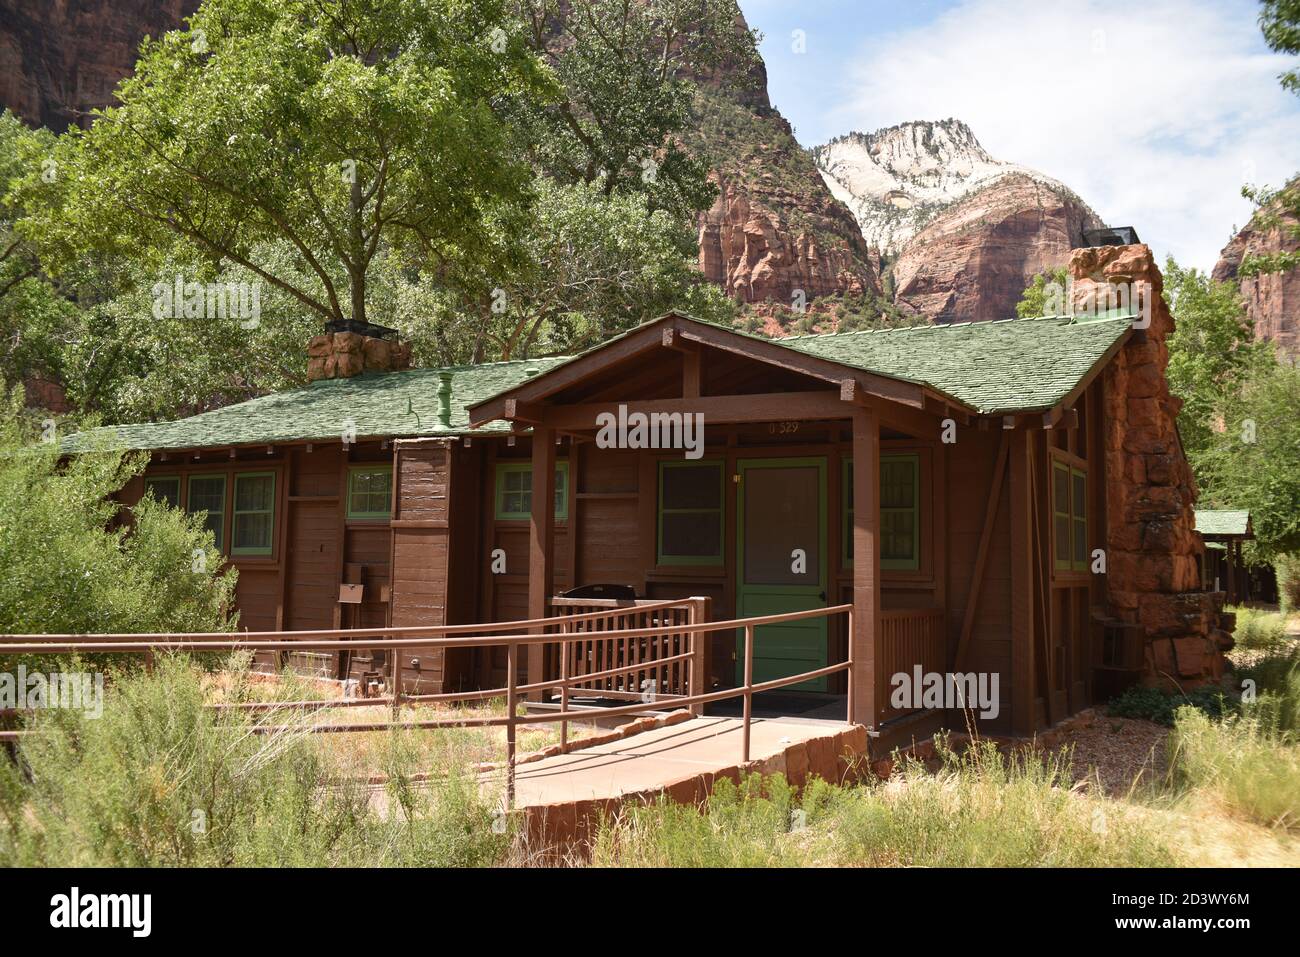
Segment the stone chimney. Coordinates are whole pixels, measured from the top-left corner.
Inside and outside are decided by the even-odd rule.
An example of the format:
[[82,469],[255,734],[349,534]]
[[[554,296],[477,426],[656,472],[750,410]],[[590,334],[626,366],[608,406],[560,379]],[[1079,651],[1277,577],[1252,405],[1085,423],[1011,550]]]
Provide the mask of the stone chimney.
[[1154,686],[1187,688],[1218,681],[1226,668],[1223,652],[1232,648],[1232,616],[1222,614],[1223,594],[1202,592],[1199,562],[1205,547],[1195,525],[1192,507],[1198,493],[1177,432],[1176,418],[1183,401],[1170,393],[1166,377],[1168,342],[1175,321],[1162,296],[1163,278],[1147,245],[1101,246],[1074,250],[1069,261],[1075,310],[1124,305],[1137,314],[1136,331],[1106,370],[1104,451],[1111,493],[1107,513],[1107,592],[1109,616],[1134,626],[1142,638],[1142,682]]
[[369,323],[362,323],[346,320],[327,324],[327,331],[309,340],[307,377],[309,382],[324,379],[348,378],[371,372],[383,373],[407,369],[410,365],[410,344],[397,339],[397,330]]

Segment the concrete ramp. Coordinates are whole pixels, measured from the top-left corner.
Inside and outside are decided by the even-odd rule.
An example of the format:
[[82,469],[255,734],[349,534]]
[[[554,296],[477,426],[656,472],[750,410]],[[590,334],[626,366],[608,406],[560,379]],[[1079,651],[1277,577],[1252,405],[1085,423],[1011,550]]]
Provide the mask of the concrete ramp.
[[864,727],[838,722],[791,719],[756,719],[751,722],[750,763],[742,762],[743,721],[735,718],[699,717],[516,766],[516,809],[525,816],[529,833],[536,846],[553,847],[583,842],[602,815],[610,815],[628,801],[651,801],[663,795],[682,803],[702,802],[719,776],[737,780],[741,773],[784,774],[796,786],[814,775],[836,783],[855,773],[865,761],[868,739]]

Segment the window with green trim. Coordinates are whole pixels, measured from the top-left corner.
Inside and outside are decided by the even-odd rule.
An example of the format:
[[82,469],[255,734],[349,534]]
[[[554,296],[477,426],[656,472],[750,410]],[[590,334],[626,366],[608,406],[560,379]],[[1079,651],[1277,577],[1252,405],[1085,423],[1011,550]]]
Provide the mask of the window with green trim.
[[224,550],[224,525],[226,477],[223,473],[213,475],[191,475],[188,484],[187,509],[189,513],[207,512],[203,525],[212,532],[217,550]]
[[355,465],[349,468],[347,519],[389,519],[391,515],[392,489],[392,465]]
[[660,461],[658,477],[658,563],[664,565],[714,565],[723,563],[723,514],[723,463],[719,461]]
[[[530,462],[498,463],[496,473],[495,516],[497,520],[527,520],[531,518],[532,491],[531,481],[532,467]],[[555,481],[555,520],[567,520],[568,490],[568,462],[559,462],[556,466]]]
[[1053,528],[1055,569],[1066,571],[1088,571],[1087,524],[1087,477],[1085,471],[1054,460],[1053,465]]
[[144,494],[151,495],[159,501],[173,508],[179,508],[181,495],[181,484],[179,476],[155,476],[144,479]]
[[234,496],[231,553],[235,555],[271,555],[273,546],[275,490],[275,474],[270,472],[236,474],[234,478]]
[[[882,455],[880,459],[880,523],[879,532],[882,569],[916,571],[920,566],[920,455],[911,453]],[[843,516],[842,547],[845,564],[851,566],[853,558],[853,461],[846,458],[843,469],[842,494],[842,510]]]

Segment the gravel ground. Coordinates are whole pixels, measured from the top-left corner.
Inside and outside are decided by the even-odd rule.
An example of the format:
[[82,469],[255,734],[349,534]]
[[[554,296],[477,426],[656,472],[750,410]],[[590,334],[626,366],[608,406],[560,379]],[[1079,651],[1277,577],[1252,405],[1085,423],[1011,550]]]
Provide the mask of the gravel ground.
[[1162,776],[1167,768],[1166,741],[1171,729],[1145,720],[1111,717],[1100,713],[1090,725],[1065,734],[1058,750],[1073,747],[1072,772],[1075,781],[1098,781],[1106,794],[1113,798],[1127,795],[1135,782],[1146,783]]

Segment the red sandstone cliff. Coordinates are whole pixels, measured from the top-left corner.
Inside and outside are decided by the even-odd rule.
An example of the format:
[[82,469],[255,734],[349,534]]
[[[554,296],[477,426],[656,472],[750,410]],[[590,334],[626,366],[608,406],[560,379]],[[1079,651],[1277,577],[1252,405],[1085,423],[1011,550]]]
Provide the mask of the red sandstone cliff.
[[73,124],[86,122],[82,114],[94,108],[110,105],[115,85],[133,69],[141,39],[181,26],[183,18],[199,7],[199,0],[0,0],[0,103],[31,122],[59,131]]
[[864,240],[850,209],[831,195],[811,156],[799,145],[788,122],[770,104],[765,66],[760,61],[742,74],[723,69],[705,81],[695,107],[696,127],[686,139],[691,149],[709,162],[721,190],[713,206],[698,220],[699,264],[706,277],[741,302],[791,305],[801,293],[804,301],[831,294],[880,293],[878,255]]
[[[1240,279],[1240,288],[1250,318],[1254,321],[1256,338],[1274,342],[1280,352],[1300,357],[1300,268],[1284,272]],[[1220,281],[1237,280],[1244,257],[1300,251],[1300,241],[1285,226],[1295,227],[1298,223],[1294,216],[1285,214],[1280,225],[1265,227],[1256,216],[1223,250],[1212,274],[1214,279]],[[1290,188],[1300,188],[1300,178],[1290,184]]]
[[1103,226],[1094,212],[1073,194],[1023,174],[1008,174],[942,211],[907,244],[892,268],[895,300],[899,308],[926,316],[934,322],[999,320],[1014,317],[1016,304],[1035,274],[1068,264],[1072,249],[1081,243],[1083,229]]

